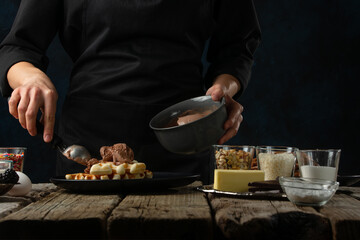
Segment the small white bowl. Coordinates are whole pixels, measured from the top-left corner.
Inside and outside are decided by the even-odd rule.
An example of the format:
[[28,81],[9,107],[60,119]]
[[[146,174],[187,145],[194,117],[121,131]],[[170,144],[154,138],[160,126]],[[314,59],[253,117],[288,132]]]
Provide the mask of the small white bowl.
[[314,206],[318,207],[326,204],[333,196],[339,187],[339,183],[335,181],[324,180],[320,179],[316,179],[293,177],[280,177],[279,180],[281,186],[283,190],[286,194],[288,199],[293,203],[297,205]]

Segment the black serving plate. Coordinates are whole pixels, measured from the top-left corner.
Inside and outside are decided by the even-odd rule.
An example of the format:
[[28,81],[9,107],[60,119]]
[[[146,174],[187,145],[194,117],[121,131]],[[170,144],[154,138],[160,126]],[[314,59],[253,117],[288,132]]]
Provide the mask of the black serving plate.
[[105,180],[67,180],[64,176],[56,177],[51,178],[50,181],[56,185],[60,187],[71,191],[78,192],[110,192],[114,193],[131,192],[145,192],[163,190],[184,186],[189,184],[199,179],[199,175],[195,175],[183,173],[161,172],[153,172],[153,178],[149,179],[139,179]]
[[340,176],[340,174],[337,178],[338,183],[339,181],[340,186],[351,186],[359,182],[360,180],[360,175],[346,175]]

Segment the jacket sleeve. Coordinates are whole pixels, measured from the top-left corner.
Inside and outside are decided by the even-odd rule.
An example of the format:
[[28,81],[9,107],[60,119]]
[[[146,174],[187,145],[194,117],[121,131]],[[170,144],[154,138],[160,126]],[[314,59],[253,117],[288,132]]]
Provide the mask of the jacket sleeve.
[[216,25],[214,33],[211,38],[209,44],[207,59],[210,64],[205,79],[205,84],[206,88],[211,87],[216,77],[221,74],[229,74],[237,78],[241,85],[241,90],[233,98],[237,100],[246,88],[251,74],[251,68],[253,64],[253,55],[261,40],[261,33],[254,5],[252,0],[221,0],[216,2],[214,16]]
[[45,54],[47,49],[57,32],[59,15],[62,9],[58,0],[22,0],[12,27],[9,33],[1,43],[0,46],[0,86],[1,94],[5,97],[10,96],[12,91],[7,79],[7,73],[11,66],[20,61],[26,61],[31,63],[45,72],[48,64],[48,59]]

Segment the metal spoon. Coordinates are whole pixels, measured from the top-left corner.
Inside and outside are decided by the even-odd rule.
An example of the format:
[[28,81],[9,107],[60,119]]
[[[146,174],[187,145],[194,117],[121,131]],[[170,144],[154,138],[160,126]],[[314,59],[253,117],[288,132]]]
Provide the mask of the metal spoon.
[[[86,148],[80,145],[76,145],[66,146],[63,142],[63,141],[58,135],[54,133],[52,141],[49,143],[53,148],[57,148],[64,156],[70,160],[72,160],[80,164],[87,166],[87,161],[91,159],[91,155],[90,154]],[[41,138],[42,136],[44,131],[44,127],[42,123],[39,122],[41,121],[36,120],[37,133]]]
[[[91,155],[90,154],[86,148],[80,145],[76,145],[66,146],[63,142],[63,141],[57,134],[53,133],[53,138],[51,142],[49,143],[53,148],[57,148],[62,154],[70,160],[72,160],[82,165],[88,166],[87,165],[87,161],[91,159]],[[44,130],[44,127],[42,123],[38,120],[36,120],[37,135],[41,137],[42,138]],[[10,99],[10,97],[8,97],[8,102]]]

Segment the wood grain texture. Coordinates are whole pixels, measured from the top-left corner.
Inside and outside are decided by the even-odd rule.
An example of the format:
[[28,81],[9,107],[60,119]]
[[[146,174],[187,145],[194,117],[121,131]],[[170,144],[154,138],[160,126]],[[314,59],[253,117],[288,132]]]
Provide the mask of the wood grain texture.
[[166,193],[162,194],[134,195],[128,195],[114,210],[109,218],[108,227],[109,237],[113,239],[206,239],[212,239],[213,229],[211,213],[208,203],[203,193],[189,189],[178,191],[174,190],[171,194]]
[[21,201],[19,202],[0,202],[0,218],[4,217],[14,212],[15,212],[23,207],[29,203],[25,202],[25,203]]
[[209,193],[210,203],[215,215],[216,224],[224,237],[231,239],[311,239],[331,239],[331,230],[329,221],[311,208],[299,208],[287,201],[274,201],[250,200],[221,197],[217,197]]
[[350,196],[343,194],[336,194],[326,205],[319,210],[320,213],[324,215],[330,219],[333,231],[334,239],[359,239],[360,233],[360,201]]
[[30,199],[34,202],[39,200],[43,198],[53,192],[60,190],[62,188],[60,188],[55,185],[51,183],[40,183],[36,184],[32,184],[32,188],[30,192],[24,197]]
[[360,187],[340,187],[338,191],[336,192],[339,193],[343,193],[357,199],[358,200],[360,200]]
[[200,185],[198,181],[190,186],[162,192],[130,194],[125,197],[117,195],[73,194],[57,188],[52,185],[35,185],[31,193],[24,197],[18,197],[0,196],[0,227],[1,239],[26,239],[30,238],[37,239],[162,239],[276,239],[359,239],[360,233],[360,202],[355,196],[360,192],[360,188],[341,188],[325,206],[318,208],[296,206],[288,201],[250,200],[203,193],[192,189]]
[[57,190],[57,188],[55,185],[48,183],[44,183],[46,184],[33,184],[32,189],[26,196],[20,197],[15,197],[7,195],[0,196],[0,218],[4,217],[12,213],[17,211],[33,202],[37,201],[53,192]]
[[66,238],[97,239],[106,237],[106,224],[108,216],[115,207],[121,200],[118,195],[81,195],[68,193],[64,191],[59,191],[51,194],[41,200],[31,204],[24,208],[0,220],[0,230],[3,238],[35,238],[40,239],[57,238],[62,239]]

